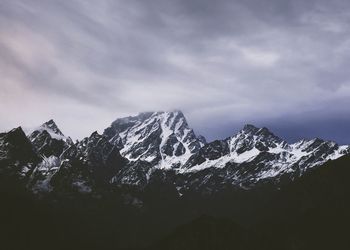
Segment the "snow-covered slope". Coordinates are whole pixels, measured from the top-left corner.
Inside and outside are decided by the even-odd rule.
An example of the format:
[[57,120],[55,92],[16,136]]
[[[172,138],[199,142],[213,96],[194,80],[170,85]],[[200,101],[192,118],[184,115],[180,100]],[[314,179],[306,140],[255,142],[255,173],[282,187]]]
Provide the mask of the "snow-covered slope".
[[31,141],[35,140],[37,135],[45,131],[54,139],[59,140],[67,140],[67,136],[66,138],[53,120],[52,119],[44,123],[40,126],[36,128],[28,134],[31,139]]
[[199,152],[192,156],[180,171],[182,173],[196,172],[211,168],[224,168],[229,172],[228,176],[235,176],[235,182],[239,183],[248,179],[252,182],[257,182],[265,179],[282,176],[284,174],[298,175],[299,176],[309,169],[322,164],[329,160],[333,160],[350,153],[350,146],[339,146],[335,142],[325,141],[319,139],[307,140],[303,140],[293,144],[289,144],[272,133],[266,128],[257,128],[252,125],[246,125],[239,133],[222,141],[215,141],[202,147]]
[[204,145],[205,141],[202,137],[197,137],[193,131],[188,125],[186,119],[181,111],[175,111],[171,112],[164,112],[142,113],[136,116],[117,119],[110,127],[105,130],[104,135],[109,138],[110,142],[119,147],[122,155],[132,161],[140,160],[149,162],[153,164],[158,168],[165,169],[182,166],[186,161]]

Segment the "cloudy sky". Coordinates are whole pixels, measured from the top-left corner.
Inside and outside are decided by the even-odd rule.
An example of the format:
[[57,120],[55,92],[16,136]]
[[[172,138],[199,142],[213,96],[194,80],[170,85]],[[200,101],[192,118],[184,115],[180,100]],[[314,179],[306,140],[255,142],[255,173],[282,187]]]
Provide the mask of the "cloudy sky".
[[198,132],[210,139],[228,137],[246,123],[266,126],[289,141],[316,136],[335,140],[341,143],[350,143],[350,2],[333,0],[265,0],[214,0],[101,0],[97,1],[77,0],[52,1],[48,0],[0,0],[0,131],[7,130],[15,126],[34,127],[53,117],[64,133],[75,138],[82,138],[97,129],[101,132],[116,118],[144,111],[180,109],[185,113],[191,126]]

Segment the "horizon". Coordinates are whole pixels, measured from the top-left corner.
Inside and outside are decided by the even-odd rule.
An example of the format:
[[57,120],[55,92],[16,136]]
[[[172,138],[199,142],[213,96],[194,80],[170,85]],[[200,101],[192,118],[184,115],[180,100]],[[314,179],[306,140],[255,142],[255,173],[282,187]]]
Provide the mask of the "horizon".
[[185,113],[178,109],[175,109],[167,111],[148,111],[138,112],[137,114],[120,117],[115,118],[109,125],[101,129],[97,129],[93,130],[82,137],[76,138],[64,132],[60,125],[61,125],[59,121],[57,122],[53,117],[47,120],[38,125],[31,127],[27,127],[20,125],[14,127],[4,131],[0,131],[0,133],[4,132],[8,132],[19,127],[23,130],[26,135],[28,135],[46,123],[53,121],[61,132],[67,137],[70,137],[73,141],[77,140],[80,141],[85,138],[96,132],[103,135],[104,130],[112,124],[115,120],[120,119],[138,116],[145,113],[161,113],[165,112],[169,113],[174,112],[181,112],[184,116],[189,126],[194,132],[198,136],[204,136],[208,143],[212,142],[216,140],[223,140],[233,136],[240,132],[245,126],[250,125],[259,129],[266,128],[272,133],[289,144],[293,144],[302,140],[312,140],[318,138],[327,141],[332,141],[340,145],[350,145],[345,143],[340,143],[337,141],[331,139],[323,138],[318,136],[310,137],[302,136],[296,139],[289,139],[289,140],[285,138],[281,135],[275,132],[275,130],[265,126],[259,126],[255,124],[251,123],[244,123],[238,128],[233,129],[231,134],[227,136],[223,137],[207,137],[207,136],[197,132],[195,128],[191,127],[191,123],[187,118]]
[[66,134],[81,139],[96,130],[100,132],[117,118],[135,114],[143,110],[182,110],[194,131],[210,140],[229,137],[248,123],[261,127],[266,127],[288,142],[317,137],[343,144],[350,144],[350,74],[348,68],[350,61],[350,2],[342,0],[329,1],[323,0],[258,0],[236,1],[221,0],[215,1],[180,0],[120,1],[102,0],[98,2],[81,0],[67,1],[14,0],[0,3],[0,71],[2,76],[0,98],[0,131],[9,130],[17,126],[34,127],[51,118],[59,122],[60,129]]

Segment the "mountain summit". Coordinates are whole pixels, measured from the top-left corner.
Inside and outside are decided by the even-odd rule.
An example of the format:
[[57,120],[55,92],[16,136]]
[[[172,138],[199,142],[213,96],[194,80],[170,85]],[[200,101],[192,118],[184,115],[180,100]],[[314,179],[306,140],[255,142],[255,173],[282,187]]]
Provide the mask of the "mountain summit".
[[64,136],[62,132],[60,130],[56,124],[53,119],[51,119],[40,126],[42,127],[42,128],[47,130],[48,131],[49,131],[56,135],[63,136]]

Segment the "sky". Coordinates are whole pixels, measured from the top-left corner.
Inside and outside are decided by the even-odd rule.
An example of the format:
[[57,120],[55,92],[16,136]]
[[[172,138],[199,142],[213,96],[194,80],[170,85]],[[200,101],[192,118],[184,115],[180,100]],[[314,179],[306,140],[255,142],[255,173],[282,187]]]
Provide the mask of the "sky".
[[79,139],[89,135],[97,129],[100,133],[116,118],[136,114],[140,112],[179,109],[183,111],[190,125],[198,134],[202,134],[210,140],[229,137],[247,123],[267,127],[281,137],[291,142],[303,138],[319,137],[336,141],[343,144],[350,143],[350,2],[346,0],[246,0],[242,1],[226,0],[90,0],[0,0],[0,131],[5,131],[17,126],[34,127],[52,118],[66,135]]

